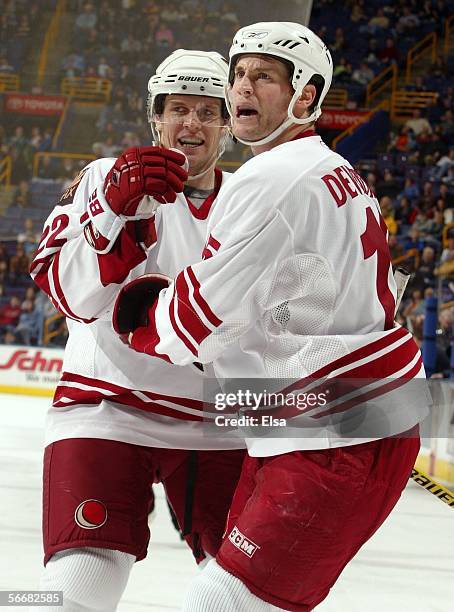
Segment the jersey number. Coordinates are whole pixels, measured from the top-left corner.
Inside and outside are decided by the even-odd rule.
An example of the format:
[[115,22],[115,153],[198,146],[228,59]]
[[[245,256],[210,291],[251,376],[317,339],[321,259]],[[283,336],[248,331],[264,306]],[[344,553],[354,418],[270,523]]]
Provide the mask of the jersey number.
[[394,312],[395,303],[393,295],[388,285],[389,261],[389,250],[386,237],[386,224],[380,215],[380,224],[374,215],[371,207],[367,207],[366,212],[366,228],[364,232],[361,236],[364,258],[367,259],[376,253],[377,255],[377,264],[376,285],[378,298],[385,312],[385,330],[393,328]]
[[52,221],[51,225],[47,225],[44,230],[41,240],[39,248],[37,251],[36,255],[43,251],[46,248],[59,248],[63,246],[67,240],[66,238],[58,238],[59,234],[66,229],[69,223],[69,218],[67,214],[62,214],[55,217]]

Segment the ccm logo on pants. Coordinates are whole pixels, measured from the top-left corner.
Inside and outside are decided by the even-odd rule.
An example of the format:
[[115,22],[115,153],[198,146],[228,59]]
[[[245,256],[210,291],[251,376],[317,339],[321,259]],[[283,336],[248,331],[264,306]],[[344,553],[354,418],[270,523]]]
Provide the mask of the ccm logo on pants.
[[234,527],[228,537],[231,543],[241,551],[249,557],[252,558],[257,549],[261,548],[260,547],[247,538],[241,533],[237,527]]

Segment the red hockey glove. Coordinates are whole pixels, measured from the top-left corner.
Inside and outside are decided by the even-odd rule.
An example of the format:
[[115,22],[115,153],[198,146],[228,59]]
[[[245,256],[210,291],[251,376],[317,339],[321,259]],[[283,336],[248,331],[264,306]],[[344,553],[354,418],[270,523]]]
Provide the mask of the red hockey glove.
[[[185,156],[180,152],[159,147],[129,148],[118,158],[106,177],[103,185],[96,188],[89,198],[87,209],[81,220],[85,227],[84,232],[88,243],[99,254],[106,254],[110,252],[119,234],[127,221],[153,217],[156,203],[175,202],[177,193],[182,191],[188,175],[185,167],[187,162]],[[145,207],[139,205],[145,195],[152,196],[155,205],[144,200]]]
[[183,191],[184,183],[189,175],[183,167],[187,159],[183,154],[160,147],[129,148],[118,158],[106,177],[103,190],[106,200],[113,212],[129,216],[134,216],[141,199],[146,195],[152,196],[160,202],[174,202],[176,198],[176,193]]
[[161,290],[168,287],[171,281],[168,277],[160,274],[146,274],[131,281],[122,288],[117,297],[113,313],[113,325],[115,332],[128,341],[129,334],[140,327],[146,327],[149,322],[149,311],[155,304]]
[[[136,351],[170,361],[166,355],[156,353],[155,348],[159,341],[154,315],[158,301],[160,291],[168,287],[172,280],[164,275],[154,273],[141,276],[125,285],[118,294],[114,308],[112,321],[114,329],[123,341]],[[204,371],[203,365],[195,361],[192,365],[202,372]]]

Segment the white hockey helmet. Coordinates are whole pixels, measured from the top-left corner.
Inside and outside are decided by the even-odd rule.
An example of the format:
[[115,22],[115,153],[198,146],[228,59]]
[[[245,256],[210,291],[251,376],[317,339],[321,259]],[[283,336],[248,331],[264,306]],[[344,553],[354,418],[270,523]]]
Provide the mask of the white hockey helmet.
[[228,63],[219,53],[193,50],[178,49],[169,55],[158,67],[155,74],[148,81],[148,100],[147,109],[148,117],[155,140],[159,140],[155,126],[155,116],[162,113],[162,108],[157,108],[161,96],[171,94],[195,95],[219,98],[224,102],[223,106],[225,110],[225,88],[227,83],[228,69]]
[[[269,135],[258,141],[247,141],[236,138],[245,144],[262,145],[273,140],[292,124],[304,124],[311,123],[321,116],[321,105],[331,85],[333,70],[333,63],[329,50],[320,38],[308,28],[298,23],[286,22],[260,22],[241,28],[235,35],[229,54],[229,84],[233,83],[235,65],[239,56],[243,54],[264,54],[284,60],[293,66],[293,72],[291,76],[291,83],[295,92],[288,108],[288,118]],[[293,108],[305,85],[309,83],[313,78],[317,89],[317,94],[312,112],[307,118],[297,118],[293,113]],[[226,95],[227,107],[231,115],[231,108]]]

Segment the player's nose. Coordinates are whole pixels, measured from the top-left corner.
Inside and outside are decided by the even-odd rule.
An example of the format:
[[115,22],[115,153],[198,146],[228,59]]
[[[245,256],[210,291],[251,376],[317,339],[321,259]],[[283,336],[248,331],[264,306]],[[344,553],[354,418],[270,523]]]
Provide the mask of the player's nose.
[[202,123],[199,118],[195,109],[193,109],[189,112],[188,112],[184,119],[183,124],[184,126],[189,128],[190,129],[197,130],[201,128]]
[[248,76],[244,75],[240,78],[235,80],[234,85],[233,85],[237,92],[243,94],[249,95],[252,94],[253,89],[252,82]]

